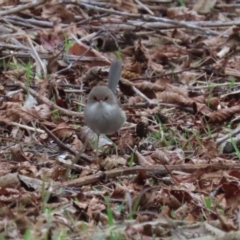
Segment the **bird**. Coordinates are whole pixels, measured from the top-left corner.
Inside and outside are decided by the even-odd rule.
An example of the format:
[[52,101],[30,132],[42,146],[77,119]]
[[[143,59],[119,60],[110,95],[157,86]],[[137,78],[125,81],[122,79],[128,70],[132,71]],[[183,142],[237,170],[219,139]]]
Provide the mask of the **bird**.
[[126,120],[126,114],[122,108],[120,103],[115,94],[117,86],[119,82],[121,76],[122,68],[122,61],[118,60],[114,60],[111,64],[108,77],[108,86],[97,86],[93,87],[89,94],[88,93],[87,102],[84,111],[84,120],[86,124],[93,132],[97,134],[97,147],[96,156],[98,156],[98,148],[99,138],[100,134],[104,134],[108,135],[118,131],[124,124]]

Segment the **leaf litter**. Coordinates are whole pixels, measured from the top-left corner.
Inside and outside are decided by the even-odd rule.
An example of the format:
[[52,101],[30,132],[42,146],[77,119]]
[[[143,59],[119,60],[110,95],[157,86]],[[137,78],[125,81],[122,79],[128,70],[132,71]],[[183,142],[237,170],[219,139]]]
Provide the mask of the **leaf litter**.
[[[239,46],[239,13],[240,5],[238,1],[189,1],[158,1],[142,0],[120,1],[48,1],[0,1],[1,28],[0,45],[1,64],[0,85],[0,134],[1,138],[0,157],[0,233],[1,239],[202,239],[239,239],[240,155],[239,127],[240,101],[239,81],[240,71]],[[87,95],[95,85],[106,85],[110,62],[120,57],[124,64],[117,95],[127,115],[127,122],[118,133],[100,137],[99,145],[100,157],[96,158],[96,136],[83,122],[83,112]]]

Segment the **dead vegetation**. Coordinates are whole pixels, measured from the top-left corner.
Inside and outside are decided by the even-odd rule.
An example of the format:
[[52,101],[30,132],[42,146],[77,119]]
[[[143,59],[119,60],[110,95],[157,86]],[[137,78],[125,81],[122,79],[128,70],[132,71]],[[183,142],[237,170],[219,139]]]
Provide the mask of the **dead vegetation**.
[[[0,204],[0,239],[53,239],[199,239],[240,239],[239,224],[240,175],[239,127],[240,115],[240,64],[239,49],[240,1],[186,0],[178,1],[164,0],[59,1],[55,0],[21,1],[0,1],[1,10],[0,47],[1,62],[0,85]],[[83,123],[83,111],[88,93],[95,85],[105,85],[111,61],[120,57],[123,62],[123,70],[118,91],[118,96],[127,115],[127,122],[119,133],[106,137],[101,135],[99,143],[101,170],[97,163],[94,146],[96,135]]]

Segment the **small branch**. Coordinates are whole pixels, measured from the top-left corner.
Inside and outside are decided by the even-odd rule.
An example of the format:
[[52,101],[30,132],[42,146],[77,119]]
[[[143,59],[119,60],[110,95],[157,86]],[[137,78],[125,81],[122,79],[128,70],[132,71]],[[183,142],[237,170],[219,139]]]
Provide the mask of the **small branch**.
[[[100,57],[85,57],[85,56],[80,59],[79,58],[79,56],[63,54],[63,59],[60,60],[70,61],[69,62],[78,60],[78,61],[83,62],[90,62],[94,61],[98,62],[102,62],[106,63],[106,60],[104,58]],[[3,51],[1,52],[1,56],[13,56],[21,58],[27,58],[31,57],[31,52],[10,52],[9,50],[7,51]],[[48,57],[48,55],[43,53],[39,53],[39,56],[42,58],[47,59]],[[14,46],[13,44],[12,48]]]
[[[128,175],[137,174],[142,171],[143,172],[150,172],[153,174],[164,176],[169,173],[167,172],[170,171],[180,171],[190,173],[197,171],[197,170],[205,168],[210,167],[217,170],[225,170],[234,169],[239,170],[240,168],[240,164],[238,163],[234,164],[230,163],[217,163],[213,164],[198,164],[194,165],[190,164],[178,165],[168,165],[164,166],[156,165],[149,167],[141,167],[141,166],[126,168],[121,168],[103,172],[99,172],[98,174],[94,174],[89,176],[80,177],[80,178],[68,181],[57,185],[58,188],[61,187],[77,186],[79,187],[81,186],[95,183],[102,179],[108,179],[125,176]],[[164,168],[167,167],[168,171]]]
[[125,12],[117,11],[112,9],[108,9],[100,7],[98,7],[95,5],[88,4],[86,3],[73,1],[65,0],[60,0],[59,2],[66,4],[71,4],[76,5],[82,7],[84,7],[88,9],[97,11],[98,12],[102,12],[106,13],[119,15],[123,16],[132,17],[138,17],[141,15],[139,14],[134,14]]
[[59,110],[59,112],[63,114],[68,116],[72,116],[76,117],[83,118],[83,113],[80,113],[64,109],[60,107],[51,101],[46,98],[42,96],[32,89],[28,87],[20,81],[12,80],[14,83],[15,84],[23,89],[28,92],[40,102],[47,104],[50,108]]
[[[161,22],[170,24],[175,26],[179,26],[195,30],[209,34],[214,35],[219,35],[219,32],[203,29],[205,28],[200,27],[196,24],[183,21],[177,21],[165,18],[155,17],[156,16],[146,15],[134,14],[118,11],[112,9],[108,9],[89,4],[83,3],[82,2],[76,3],[77,2],[63,0],[62,3],[73,4],[80,6],[85,7],[88,9],[95,10],[101,12],[109,13],[118,15],[131,17],[138,18],[143,18],[144,20],[151,21],[153,20],[157,22]],[[144,22],[140,24],[143,25],[147,22]],[[153,23],[148,23],[151,24]]]
[[219,32],[214,31],[205,29],[201,27],[194,23],[190,23],[185,21],[181,21],[173,20],[165,18],[158,17],[147,15],[143,15],[143,19],[146,20],[153,20],[157,22],[161,22],[171,24],[176,26],[180,26],[182,27],[191,29],[206,33],[211,35],[215,35],[218,36],[219,34]]
[[9,9],[9,10],[4,11],[0,11],[0,16],[11,15],[9,14],[17,13],[30,8],[43,4],[48,1],[44,0],[38,0],[40,1],[35,1],[28,3],[24,5],[18,5],[17,7]]
[[43,134],[46,132],[42,130],[43,129],[35,128],[21,124],[13,122],[11,122],[10,125],[16,126],[24,129],[39,133]]
[[133,86],[132,85],[132,90],[138,95],[144,99],[147,103],[151,105],[152,103],[152,101],[139,90],[135,87]]
[[79,158],[83,160],[88,163],[91,163],[92,161],[86,154],[77,152],[73,150],[66,145],[46,127],[42,124],[41,125],[41,126],[46,132],[58,145],[59,146],[63,149],[74,155],[74,156]]
[[229,139],[235,136],[240,133],[240,127],[239,127],[235,129],[231,132],[232,133],[227,134],[223,137],[216,140],[216,143],[219,144],[220,144]]
[[139,0],[135,0],[136,3],[150,14],[153,15],[155,14],[145,5],[140,1]]
[[30,38],[28,36],[27,39],[29,43],[32,50],[32,53],[34,57],[35,60],[36,58],[37,63],[41,66],[43,73],[44,80],[45,79],[47,79],[47,72],[46,68],[41,59],[42,58],[40,58],[38,53],[34,47]]

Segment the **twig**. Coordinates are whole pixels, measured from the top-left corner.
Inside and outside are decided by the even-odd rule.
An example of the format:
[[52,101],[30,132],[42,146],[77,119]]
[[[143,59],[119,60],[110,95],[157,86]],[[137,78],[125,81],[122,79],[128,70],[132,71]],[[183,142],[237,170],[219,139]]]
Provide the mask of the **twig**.
[[29,43],[32,50],[32,55],[33,53],[34,58],[38,63],[41,67],[43,71],[43,75],[44,79],[47,79],[47,72],[46,68],[41,59],[42,58],[40,58],[38,53],[34,47],[30,38],[28,36],[27,39]]
[[[90,62],[94,61],[99,62],[105,62],[107,61],[103,58],[99,57],[83,57],[80,59],[79,60],[79,56],[71,55],[64,54],[63,56],[63,60],[68,61],[75,61],[77,60],[83,62]],[[3,56],[14,56],[22,58],[27,58],[31,57],[31,52],[16,52],[2,51],[1,54]],[[39,56],[42,58],[47,59],[48,57],[48,55],[44,53],[39,53]]]
[[106,13],[119,15],[123,16],[132,17],[138,17],[141,15],[137,14],[134,14],[125,12],[117,11],[112,9],[108,9],[100,7],[98,7],[95,5],[93,5],[81,2],[72,1],[64,0],[60,0],[59,2],[66,4],[71,4],[87,8],[88,9],[94,10],[99,12],[103,12]]
[[10,125],[16,126],[21,128],[35,132],[41,133],[42,134],[46,132],[41,129],[37,128],[35,128],[21,124],[13,122],[11,122]]
[[131,82],[133,81],[140,80],[151,80],[160,78],[168,76],[170,76],[182,73],[188,71],[198,69],[202,69],[199,67],[190,67],[192,68],[187,68],[182,70],[170,72],[168,73],[159,74],[155,76],[150,77],[134,78],[133,78],[128,81],[132,81]]
[[155,14],[145,5],[140,1],[139,0],[135,0],[136,3],[150,14],[153,15]]
[[[15,25],[26,26],[31,27],[33,26],[28,24],[33,24],[33,25],[45,28],[47,27],[50,28],[54,27],[54,23],[47,21],[32,19],[24,19],[20,17],[16,16],[7,16],[3,19],[10,22],[14,24]],[[63,28],[69,26],[69,24],[64,24],[62,23],[58,25]]]
[[73,150],[66,145],[56,136],[50,131],[42,124],[41,125],[41,126],[47,133],[50,137],[54,139],[54,140],[61,148],[66,150],[70,153],[74,155],[75,157],[77,156],[81,158],[83,160],[88,163],[91,163],[92,161],[87,155],[83,153],[79,154],[80,153]]
[[59,74],[64,72],[70,69],[74,64],[75,63],[80,60],[80,59],[84,57],[85,53],[86,54],[92,49],[91,46],[87,48],[84,53],[81,54],[83,55],[78,56],[78,60],[77,58],[74,62],[71,62],[67,67],[60,70],[55,73],[55,74]]
[[37,6],[45,3],[47,1],[45,0],[38,0],[40,1],[35,1],[28,3],[24,5],[18,5],[17,7],[9,9],[10,10],[0,11],[0,16],[10,15],[11,14],[23,11],[24,10]]
[[189,107],[185,107],[175,104],[160,102],[150,102],[152,103],[144,102],[139,102],[141,103],[126,104],[122,104],[123,107],[128,106],[132,107],[133,108],[147,108],[160,106],[173,107],[177,108],[190,113],[192,114],[194,113],[193,109]]
[[[62,187],[76,186],[80,187],[81,186],[95,183],[102,179],[109,179],[128,175],[137,174],[142,171],[143,172],[152,172],[152,174],[161,175],[159,176],[164,176],[168,173],[164,167],[160,165],[155,165],[153,166],[141,167],[141,166],[126,168],[121,168],[103,172],[99,172],[98,174],[94,174],[89,176],[81,177],[77,179],[71,180],[64,183],[58,184],[57,188]],[[240,168],[240,164],[238,163],[235,164],[231,163],[217,163],[213,164],[198,164],[194,165],[190,164],[178,165],[166,165],[169,171],[176,171],[174,170],[181,171],[191,173],[204,168],[210,167],[217,170],[225,170],[234,169],[239,170]]]
[[[179,26],[195,30],[209,34],[214,35],[219,35],[219,32],[214,31],[210,30],[207,30],[201,27],[194,23],[190,23],[183,21],[177,21],[165,18],[155,17],[150,15],[146,15],[134,14],[118,11],[110,9],[102,8],[103,7],[98,7],[94,5],[83,3],[82,2],[76,3],[71,1],[67,1],[63,0],[62,3],[74,4],[85,7],[88,9],[90,9],[102,12],[125,16],[137,18],[143,18],[143,19],[148,21],[150,20],[152,21],[153,20],[157,22],[162,22],[170,24],[175,26]],[[141,26],[145,24],[144,22],[140,24],[142,25]]]
[[173,20],[165,18],[158,17],[147,15],[143,15],[143,19],[146,20],[153,20],[157,22],[162,22],[172,24],[176,26],[179,26],[195,30],[206,33],[212,35],[219,35],[219,32],[214,31],[205,29],[201,27],[194,23],[190,23],[185,21],[181,21]]
[[[224,22],[220,21],[201,21],[197,22],[189,21],[183,21],[179,22],[172,20],[164,18],[159,19],[155,19],[156,22],[150,22],[135,20],[128,20],[127,23],[129,24],[117,23],[119,24],[113,23],[108,23],[110,24],[103,23],[105,27],[109,29],[129,30],[133,30],[137,27],[141,27],[147,29],[154,29],[156,28],[167,29],[185,28],[196,29],[199,31],[209,33],[207,34],[219,35],[219,33],[215,31],[209,31],[203,28],[212,27],[224,27],[236,25],[240,25],[240,20]],[[27,25],[27,23],[32,24],[36,26],[52,28],[54,25],[53,23],[46,21],[42,21],[34,19],[24,19],[17,16],[8,16],[4,18],[9,22],[13,23],[15,25],[25,26],[32,27],[32,25]],[[120,14],[123,13],[118,11],[110,10],[111,13],[119,15],[130,15],[128,14]],[[133,14],[128,17],[141,18],[143,17],[138,14]],[[92,29],[98,29],[96,30],[102,29],[102,26],[91,26]],[[69,24],[62,24],[62,23],[58,25],[63,28],[69,26]],[[144,17],[149,19],[150,21],[152,16],[148,15]],[[103,12],[107,9],[101,8]],[[101,23],[100,19],[99,20]]]
[[91,21],[94,20],[100,19],[109,15],[108,13],[105,13],[95,16],[90,17],[79,22],[76,24],[81,25],[86,24],[86,23]]
[[226,134],[227,135],[223,137],[216,140],[216,143],[219,144],[220,144],[225,141],[232,137],[236,136],[240,131],[240,127],[239,127],[235,129],[231,132],[232,133]]
[[[71,68],[74,64],[75,63],[83,58],[90,50],[94,52],[96,52],[97,55],[99,55],[98,51],[97,53],[96,50],[93,49],[92,46],[89,46],[82,55],[78,56],[78,57],[74,62],[70,63],[67,67],[56,72],[55,74],[59,74],[64,72]],[[76,42],[81,45],[81,43],[77,38],[75,35],[71,34],[71,35]],[[102,55],[103,60],[104,60],[109,63],[109,60],[103,56]],[[94,36],[96,36],[102,31],[97,32],[99,33],[94,34]]]
[[223,4],[219,3],[221,4],[216,4],[215,8],[216,7],[221,8],[240,8],[240,4],[234,3],[236,4]]
[[88,168],[90,167],[82,166],[81,166],[77,164],[73,164],[71,160],[64,160],[60,158],[57,159],[57,160],[60,165],[64,166],[64,167],[69,169],[70,168],[74,170],[80,171],[84,170],[93,171]]
[[30,48],[25,46],[20,46],[12,44],[2,43],[1,41],[0,46],[1,47],[10,49],[19,50],[26,50],[30,51]]
[[46,104],[50,107],[54,109],[58,109],[60,113],[61,113],[68,116],[72,116],[76,117],[83,118],[83,113],[80,113],[64,109],[53,103],[53,102],[42,96],[32,89],[28,87],[20,81],[12,80],[14,83],[15,84],[23,89],[28,92],[40,102],[42,102]]
[[132,86],[132,90],[138,95],[144,99],[148,104],[152,104],[152,101],[148,98],[146,98],[148,97],[144,95],[141,91],[136,88],[137,87]]

